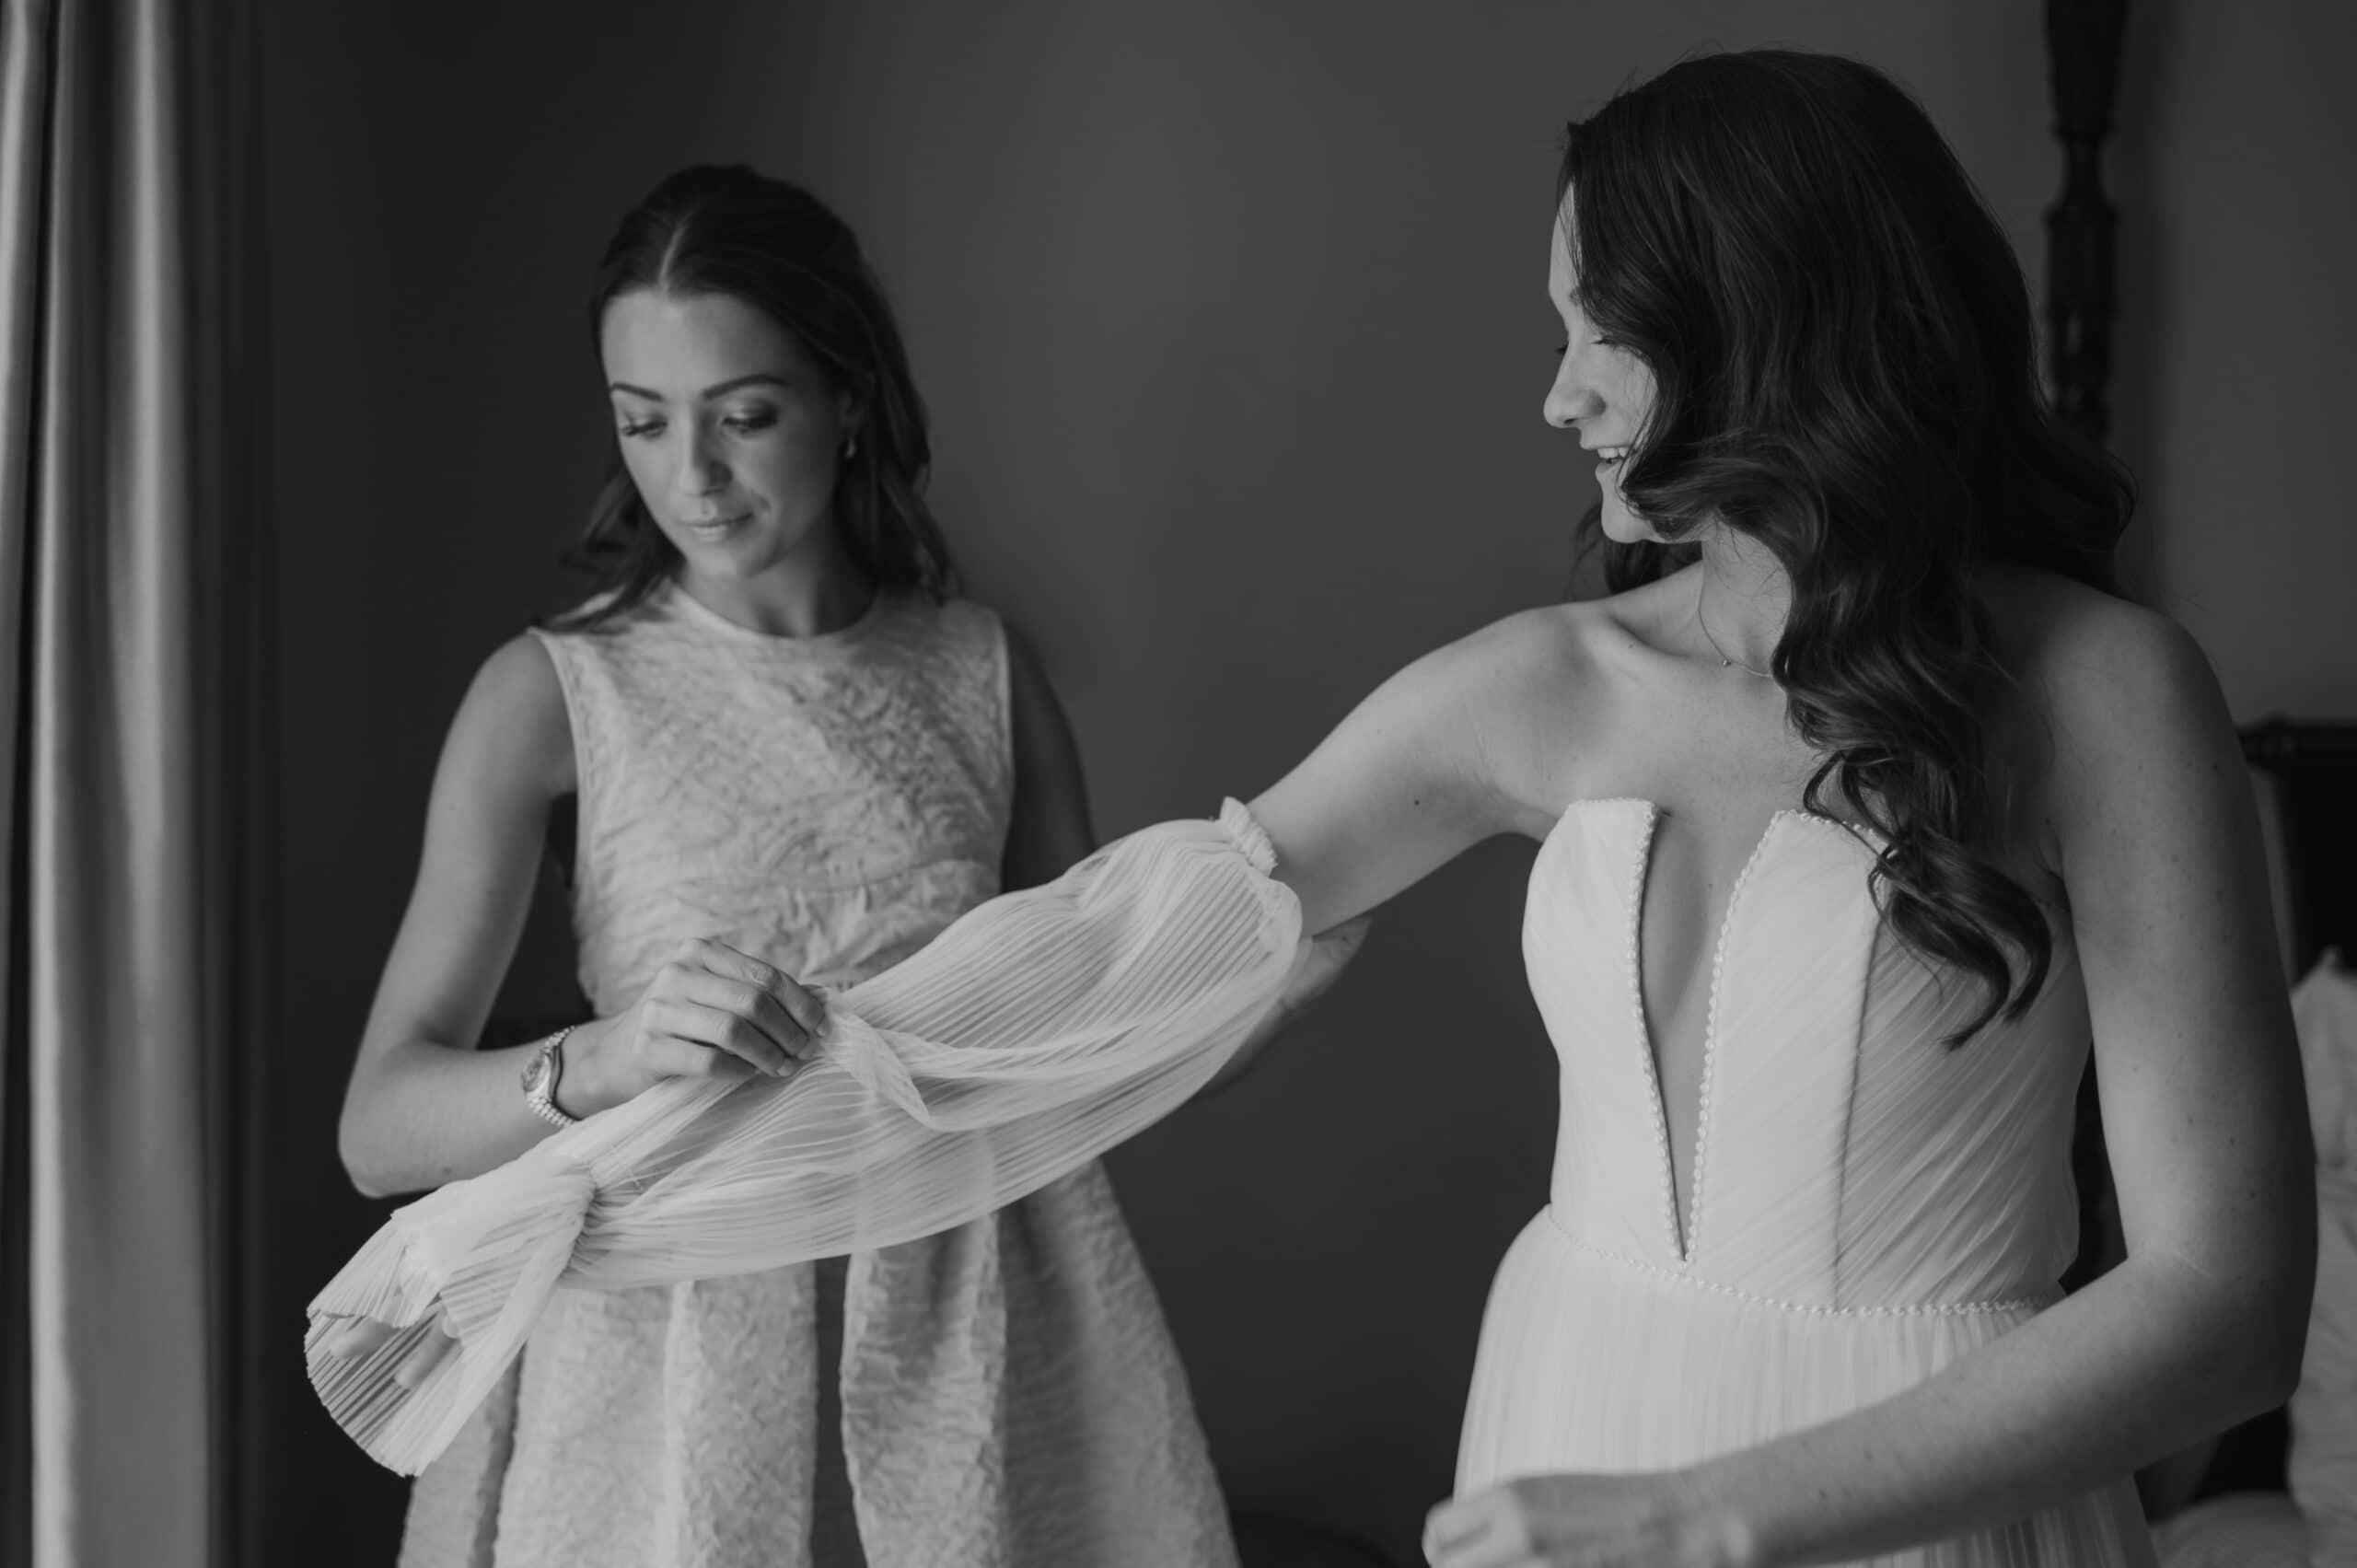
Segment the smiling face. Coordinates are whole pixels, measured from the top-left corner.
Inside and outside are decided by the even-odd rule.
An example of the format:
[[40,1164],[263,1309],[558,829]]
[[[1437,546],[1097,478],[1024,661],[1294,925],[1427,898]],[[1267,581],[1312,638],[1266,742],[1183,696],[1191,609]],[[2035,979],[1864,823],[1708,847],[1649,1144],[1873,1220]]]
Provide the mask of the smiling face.
[[832,505],[842,443],[852,429],[853,410],[798,338],[764,312],[731,296],[677,296],[640,289],[616,297],[602,319],[601,350],[621,457],[649,515],[682,555],[687,581],[742,581],[796,560],[823,562],[837,549]]
[[1627,455],[1643,430],[1653,405],[1655,386],[1652,373],[1635,354],[1598,335],[1577,304],[1570,240],[1568,192],[1561,219],[1550,226],[1548,292],[1566,332],[1560,363],[1544,403],[1544,416],[1554,427],[1577,431],[1584,448],[1599,454],[1596,476],[1602,499],[1601,524],[1606,536],[1621,543],[1661,539],[1650,524],[1631,509],[1617,482]]

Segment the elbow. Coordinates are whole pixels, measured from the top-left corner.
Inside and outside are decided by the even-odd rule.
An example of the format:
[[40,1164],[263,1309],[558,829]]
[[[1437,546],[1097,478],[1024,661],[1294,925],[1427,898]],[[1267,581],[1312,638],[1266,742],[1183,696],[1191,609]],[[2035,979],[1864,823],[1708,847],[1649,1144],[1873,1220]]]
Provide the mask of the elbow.
[[378,1200],[393,1197],[402,1190],[397,1172],[393,1170],[364,1112],[362,1086],[355,1081],[347,1094],[338,1125],[338,1156],[352,1187],[364,1198]]
[[2314,1289],[2315,1249],[2286,1234],[2280,1244],[2199,1263],[2183,1257],[2158,1262],[2156,1278],[2171,1278],[2174,1285],[2149,1303],[2172,1319],[2170,1360],[2205,1433],[2217,1434],[2286,1404],[2300,1382]]
[[2238,1326],[2233,1336],[2232,1353],[2219,1359],[2233,1369],[2233,1421],[2239,1422],[2279,1408],[2290,1400],[2302,1377],[2314,1285],[2312,1254],[2292,1260],[2304,1266],[2284,1269],[2281,1276],[2249,1296],[2235,1318]]
[[2288,1402],[2303,1379],[2306,1342],[2314,1312],[2317,1283],[2318,1231],[2315,1208],[2309,1206],[2302,1214],[2303,1224],[2289,1244],[2279,1280],[2259,1319],[2268,1342],[2260,1353],[2262,1375],[2256,1380],[2264,1398],[2259,1411],[2271,1410]]
[[352,1118],[347,1114],[339,1128],[338,1152],[346,1175],[355,1191],[365,1198],[380,1199],[390,1196],[393,1189],[372,1158],[366,1141],[354,1127]]
[[2261,1332],[2266,1342],[2256,1347],[2247,1383],[2252,1402],[2250,1416],[2279,1408],[2290,1400],[2302,1379],[2310,1303],[2304,1295],[2295,1313],[2289,1313]]

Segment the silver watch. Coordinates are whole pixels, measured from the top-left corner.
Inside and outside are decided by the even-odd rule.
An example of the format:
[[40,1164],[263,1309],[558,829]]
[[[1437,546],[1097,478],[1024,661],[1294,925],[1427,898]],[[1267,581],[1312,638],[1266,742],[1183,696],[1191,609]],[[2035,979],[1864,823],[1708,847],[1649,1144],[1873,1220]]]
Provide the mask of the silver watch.
[[520,1077],[528,1106],[537,1115],[561,1129],[575,1125],[580,1119],[567,1114],[554,1102],[563,1065],[561,1047],[575,1026],[566,1026],[549,1037],[531,1058]]

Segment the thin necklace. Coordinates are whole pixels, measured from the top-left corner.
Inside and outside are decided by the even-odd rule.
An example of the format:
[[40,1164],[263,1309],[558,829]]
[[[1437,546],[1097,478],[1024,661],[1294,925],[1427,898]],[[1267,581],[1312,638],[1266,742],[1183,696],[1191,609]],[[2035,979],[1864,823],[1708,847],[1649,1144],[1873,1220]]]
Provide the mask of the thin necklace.
[[1701,613],[1701,585],[1698,577],[1698,591],[1694,612],[1695,621],[1725,668],[1738,668],[1759,679],[1774,679],[1772,673],[1732,659],[1717,642]]

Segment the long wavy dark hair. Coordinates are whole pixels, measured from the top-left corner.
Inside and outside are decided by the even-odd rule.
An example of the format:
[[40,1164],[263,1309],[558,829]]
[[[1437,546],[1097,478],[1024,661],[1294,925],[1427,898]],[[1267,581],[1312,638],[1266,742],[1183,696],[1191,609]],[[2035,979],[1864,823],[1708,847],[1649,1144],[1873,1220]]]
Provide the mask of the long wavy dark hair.
[[[809,192],[740,166],[699,166],[672,174],[622,218],[598,266],[587,310],[594,353],[609,306],[622,295],[645,289],[675,296],[726,296],[761,309],[801,341],[860,412],[855,452],[841,466],[834,498],[834,521],[851,555],[879,587],[914,588],[939,599],[954,590],[958,580],[946,541],[923,497],[931,457],[926,416],[888,301],[849,226]],[[678,567],[679,553],[656,525],[617,452],[584,529],[563,560],[596,576],[598,592],[581,608],[546,622],[560,630],[593,630],[640,605]]]
[[2018,262],[1978,192],[1918,102],[1879,71],[1848,58],[1760,50],[1694,57],[1619,95],[1569,129],[1559,179],[1582,312],[1648,366],[1658,388],[1652,412],[1620,472],[1622,494],[1666,543],[1603,540],[1595,512],[1582,525],[1616,593],[1695,559],[1694,531],[1713,518],[1771,550],[1791,581],[1790,614],[1771,663],[1798,735],[1825,756],[1806,784],[1805,805],[1826,815],[1829,790],[1883,837],[1872,879],[1887,924],[1903,942],[1985,982],[1986,1002],[1949,1042],[2025,1012],[2045,983],[2053,939],[2038,901],[1999,866],[1982,719],[2007,675],[1970,579],[1976,563],[2010,562],[2047,569],[2117,595],[2111,554],[2134,506],[2126,471],[2053,413],[2036,372],[2032,308]]

